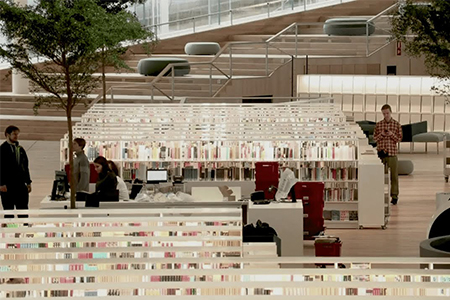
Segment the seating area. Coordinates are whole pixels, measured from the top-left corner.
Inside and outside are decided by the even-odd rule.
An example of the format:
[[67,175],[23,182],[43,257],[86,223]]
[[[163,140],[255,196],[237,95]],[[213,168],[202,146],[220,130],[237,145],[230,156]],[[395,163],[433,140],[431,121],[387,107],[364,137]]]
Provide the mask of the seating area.
[[216,55],[220,50],[220,46],[218,43],[214,42],[190,42],[186,44],[184,49],[186,54],[191,55]]
[[[450,133],[439,131],[428,132],[428,125],[427,121],[423,121],[414,123],[402,125],[402,131],[403,137],[401,142],[409,142],[411,146],[410,149],[410,153],[414,152],[414,143],[425,143],[425,152],[427,152],[427,147],[428,143],[437,143],[437,154],[439,154],[439,143],[445,141],[443,139],[450,140]],[[376,143],[373,139],[374,131],[376,122],[365,120],[356,122],[361,128],[369,140],[369,144],[376,147]]]
[[[189,74],[191,66],[187,65],[188,62],[186,59],[173,57],[151,57],[149,58],[145,58],[140,60],[137,67],[140,74],[146,76],[156,76],[160,74],[169,64],[186,64],[186,65],[182,65],[174,67],[175,76],[183,76]],[[164,76],[171,75],[170,71]]]
[[349,17],[347,18],[334,18],[326,20],[323,26],[323,32],[329,36],[351,36],[372,35],[375,31],[374,22],[366,22],[369,20],[366,18],[354,18]]
[[404,125],[402,125],[403,135],[402,142],[411,142],[411,147],[410,152],[414,152],[414,143],[425,143],[425,152],[427,152],[427,143],[437,143],[437,152],[439,155],[439,143],[444,141],[444,138],[450,139],[450,133],[437,131],[428,132],[428,125],[427,121],[418,122]]

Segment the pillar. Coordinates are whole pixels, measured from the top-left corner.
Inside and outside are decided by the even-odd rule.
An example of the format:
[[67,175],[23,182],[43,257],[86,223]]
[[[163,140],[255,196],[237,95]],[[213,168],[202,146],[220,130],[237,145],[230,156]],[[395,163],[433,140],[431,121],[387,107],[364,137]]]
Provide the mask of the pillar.
[[[24,94],[28,94],[29,92],[29,82],[28,78],[23,77],[20,73],[15,70],[13,70],[12,75],[12,91],[13,93]],[[21,5],[27,5],[29,1],[25,0],[16,0],[16,4],[17,3]]]

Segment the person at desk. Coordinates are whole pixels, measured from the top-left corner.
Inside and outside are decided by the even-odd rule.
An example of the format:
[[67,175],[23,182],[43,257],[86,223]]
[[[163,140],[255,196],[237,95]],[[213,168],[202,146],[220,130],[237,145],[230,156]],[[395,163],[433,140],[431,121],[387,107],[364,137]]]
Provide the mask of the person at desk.
[[99,176],[96,183],[96,187],[95,196],[99,202],[107,202],[118,201],[117,181],[116,176],[113,171],[109,168],[107,160],[102,156],[98,156],[94,161],[94,165],[95,169]]
[[109,160],[108,163],[109,168],[115,173],[118,184],[117,183],[117,188],[119,191],[119,201],[126,201],[130,200],[129,196],[128,189],[123,179],[119,176],[119,172],[117,166],[113,161]]

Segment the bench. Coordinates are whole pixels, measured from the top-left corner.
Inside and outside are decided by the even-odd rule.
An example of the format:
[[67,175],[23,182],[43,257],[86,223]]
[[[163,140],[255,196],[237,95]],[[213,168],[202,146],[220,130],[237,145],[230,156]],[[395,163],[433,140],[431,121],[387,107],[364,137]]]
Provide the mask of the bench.
[[184,49],[186,54],[191,55],[216,55],[220,50],[220,46],[218,43],[214,42],[190,42],[186,44]]
[[425,143],[425,152],[427,152],[427,144],[432,142],[437,144],[437,152],[439,155],[439,143],[443,142],[444,138],[450,139],[450,133],[437,131],[431,132],[427,132],[427,121],[418,122],[409,124],[402,125],[402,129],[403,137],[402,142],[410,142],[411,144],[410,152],[414,152],[414,143],[420,142]]
[[[138,71],[141,75],[148,76],[156,76],[160,74],[169,64],[183,64],[178,66],[174,66],[174,76],[182,76],[186,75],[190,73],[190,67],[186,59],[170,57],[152,57],[146,58],[140,60],[138,64]],[[163,76],[171,75],[171,71],[169,71]]]
[[356,36],[371,35],[375,32],[374,22],[368,22],[368,18],[352,18],[334,18],[326,20],[323,26],[324,33],[330,36]]

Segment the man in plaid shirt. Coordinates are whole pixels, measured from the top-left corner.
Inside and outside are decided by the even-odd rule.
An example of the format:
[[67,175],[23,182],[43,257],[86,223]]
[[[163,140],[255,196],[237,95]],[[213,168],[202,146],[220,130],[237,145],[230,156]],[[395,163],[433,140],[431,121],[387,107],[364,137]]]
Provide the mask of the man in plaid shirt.
[[398,179],[398,160],[397,156],[398,152],[397,145],[402,139],[402,129],[400,124],[390,116],[392,112],[390,105],[384,104],[381,109],[384,119],[378,122],[377,123],[374,132],[374,139],[377,143],[377,148],[386,170],[389,168],[391,172],[390,178],[391,182],[391,189],[390,193],[392,198],[391,203],[396,206],[398,199],[399,190]]

